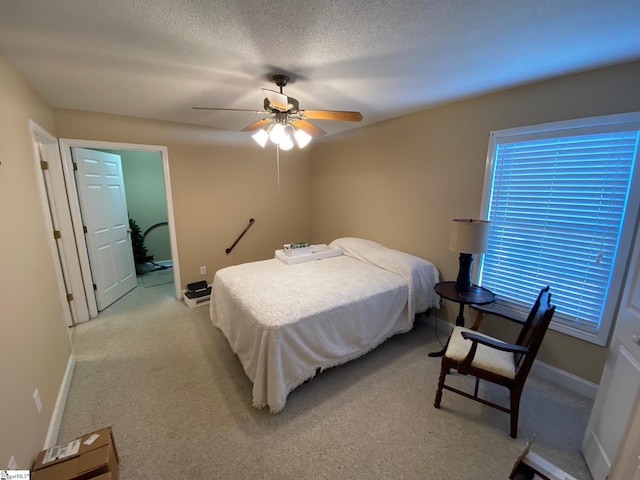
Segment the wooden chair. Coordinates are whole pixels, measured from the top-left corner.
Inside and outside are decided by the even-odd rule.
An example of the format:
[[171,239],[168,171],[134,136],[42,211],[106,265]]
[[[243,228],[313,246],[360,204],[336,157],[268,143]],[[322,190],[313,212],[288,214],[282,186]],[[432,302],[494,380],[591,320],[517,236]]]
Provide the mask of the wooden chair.
[[[555,306],[550,305],[549,286],[543,287],[524,324],[514,345],[457,325],[452,332],[446,352],[442,358],[441,369],[434,406],[440,408],[443,388],[510,414],[511,420],[511,437],[517,438],[517,433],[520,398],[527,377],[555,310]],[[510,408],[493,403],[478,396],[478,384],[481,379],[501,385],[509,389],[510,395]],[[452,368],[461,374],[476,376],[475,390],[473,395],[445,384],[445,378]]]

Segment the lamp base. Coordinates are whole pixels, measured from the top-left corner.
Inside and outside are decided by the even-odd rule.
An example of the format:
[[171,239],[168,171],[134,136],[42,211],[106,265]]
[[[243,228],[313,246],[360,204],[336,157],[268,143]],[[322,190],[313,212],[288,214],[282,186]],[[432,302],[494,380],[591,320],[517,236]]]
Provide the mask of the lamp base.
[[459,271],[455,287],[456,291],[468,291],[471,285],[470,276],[471,267],[473,262],[473,254],[465,253],[460,253],[459,260]]

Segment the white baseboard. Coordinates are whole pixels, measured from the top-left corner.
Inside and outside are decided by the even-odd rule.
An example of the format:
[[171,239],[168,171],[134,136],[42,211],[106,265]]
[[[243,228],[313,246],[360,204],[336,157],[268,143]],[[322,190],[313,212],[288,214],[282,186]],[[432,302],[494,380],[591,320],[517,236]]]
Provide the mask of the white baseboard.
[[598,388],[598,385],[558,368],[537,360],[535,360],[530,373],[548,382],[562,387],[568,390],[593,400],[595,400]]
[[[531,374],[551,384],[559,386],[577,394],[588,398],[595,401],[598,385],[558,368],[537,360],[535,360],[531,370]],[[454,325],[443,319],[434,317],[430,314],[426,319],[426,323],[435,328],[436,324],[439,334],[448,336],[453,329]]]
[[67,397],[71,382],[75,365],[75,358],[72,352],[69,357],[64,376],[60,386],[59,392],[51,419],[48,431],[43,449],[47,449],[56,445],[59,431],[66,402]]
[[438,335],[445,335],[448,337],[451,333],[454,327],[454,325],[442,318],[432,315],[432,310],[430,310],[428,315],[424,315],[419,317],[434,329],[437,325]]

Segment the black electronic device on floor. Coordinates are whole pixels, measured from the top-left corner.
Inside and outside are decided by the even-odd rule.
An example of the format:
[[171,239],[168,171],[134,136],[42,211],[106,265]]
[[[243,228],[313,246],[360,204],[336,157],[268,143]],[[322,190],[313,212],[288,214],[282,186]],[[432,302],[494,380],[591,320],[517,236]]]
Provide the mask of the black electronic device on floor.
[[185,292],[185,296],[190,299],[193,299],[211,295],[212,288],[208,285],[206,281],[200,281],[192,283],[187,285],[187,291]]

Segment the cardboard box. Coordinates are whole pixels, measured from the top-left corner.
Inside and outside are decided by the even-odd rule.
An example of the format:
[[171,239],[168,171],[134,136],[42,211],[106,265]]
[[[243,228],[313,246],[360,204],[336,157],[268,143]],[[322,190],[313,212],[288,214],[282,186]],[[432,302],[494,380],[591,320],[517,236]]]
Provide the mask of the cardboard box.
[[119,461],[111,427],[108,427],[85,435],[72,441],[41,451],[38,455],[34,464],[31,475],[31,480],[118,480]]
[[531,440],[516,461],[509,478],[513,480],[578,480],[572,476],[547,461],[538,455],[530,451],[531,445],[533,440]]
[[113,472],[108,472],[95,477],[94,477],[90,480],[115,480],[117,479],[117,475],[115,478],[112,473]]

